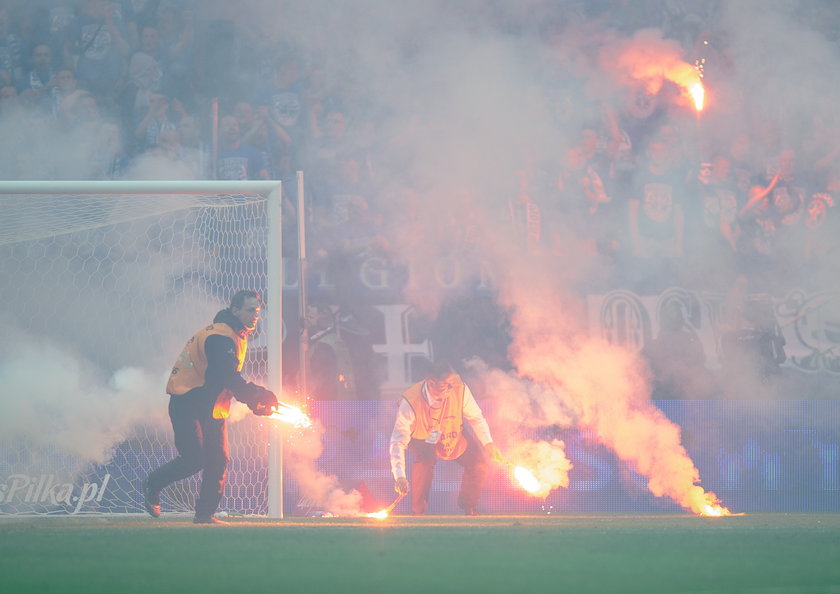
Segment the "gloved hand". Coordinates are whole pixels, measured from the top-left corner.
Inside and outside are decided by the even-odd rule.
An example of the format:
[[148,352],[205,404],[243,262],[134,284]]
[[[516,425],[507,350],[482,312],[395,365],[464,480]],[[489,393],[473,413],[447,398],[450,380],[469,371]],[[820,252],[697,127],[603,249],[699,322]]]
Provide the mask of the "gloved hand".
[[409,481],[405,477],[399,478],[395,480],[395,491],[400,495],[404,495],[408,493],[410,489]]
[[497,462],[503,462],[504,460],[501,452],[497,446],[492,442],[488,442],[484,447],[486,453],[491,460]]
[[275,412],[271,409],[277,406],[279,402],[275,394],[271,391],[267,389],[263,389],[248,405],[254,414],[260,416],[268,416]]

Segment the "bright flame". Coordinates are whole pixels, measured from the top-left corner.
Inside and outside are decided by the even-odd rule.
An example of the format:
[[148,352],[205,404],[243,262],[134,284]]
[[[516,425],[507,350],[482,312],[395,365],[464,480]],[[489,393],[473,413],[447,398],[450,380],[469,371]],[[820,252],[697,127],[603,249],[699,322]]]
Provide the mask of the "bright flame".
[[693,65],[686,62],[681,57],[682,49],[678,42],[661,38],[659,30],[647,29],[636,32],[632,39],[618,40],[604,48],[601,60],[607,70],[615,70],[634,81],[643,84],[647,94],[652,95],[658,94],[665,80],[678,85],[683,96],[692,100],[695,108],[699,112],[704,108],[704,93],[702,68],[703,62]]
[[689,87],[688,91],[694,103],[696,111],[702,111],[704,107],[705,90],[701,82],[696,82]]
[[707,505],[702,508],[700,512],[700,516],[713,517],[719,517],[732,515],[729,509],[720,505],[715,504],[713,505]]
[[382,520],[388,518],[391,512],[396,506],[406,495],[406,493],[401,493],[389,506],[379,511],[367,514],[367,517]]
[[274,413],[267,418],[276,419],[289,424],[297,428],[307,428],[312,426],[312,421],[310,417],[298,407],[284,403],[281,403],[273,408]]
[[690,508],[698,515],[706,517],[720,517],[733,515],[728,508],[724,507],[714,493],[703,491],[701,487],[696,485],[692,488]]
[[521,466],[516,466],[513,471],[514,476],[519,483],[521,487],[530,493],[535,494],[539,492],[542,487],[540,482],[532,472],[526,468]]

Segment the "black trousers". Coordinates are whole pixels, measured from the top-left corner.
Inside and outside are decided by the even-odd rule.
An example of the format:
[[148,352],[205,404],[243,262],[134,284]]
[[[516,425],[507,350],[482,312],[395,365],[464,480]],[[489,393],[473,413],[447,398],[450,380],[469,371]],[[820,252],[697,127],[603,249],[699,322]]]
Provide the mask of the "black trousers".
[[213,419],[212,414],[215,398],[210,399],[205,394],[189,392],[183,396],[170,396],[169,414],[174,432],[175,444],[178,453],[177,457],[152,472],[148,478],[149,489],[153,492],[158,492],[170,484],[202,471],[201,486],[195,508],[195,516],[200,517],[209,517],[216,512],[223,493],[229,456],[226,424],[224,419]]
[[[436,446],[419,439],[412,439],[407,448],[412,454],[411,483],[411,505],[412,513],[416,515],[423,515],[426,510],[435,467],[437,461]],[[463,509],[475,508],[488,472],[488,465],[483,449],[473,435],[465,433],[468,445],[463,454],[454,460],[464,468],[458,499],[458,505]]]

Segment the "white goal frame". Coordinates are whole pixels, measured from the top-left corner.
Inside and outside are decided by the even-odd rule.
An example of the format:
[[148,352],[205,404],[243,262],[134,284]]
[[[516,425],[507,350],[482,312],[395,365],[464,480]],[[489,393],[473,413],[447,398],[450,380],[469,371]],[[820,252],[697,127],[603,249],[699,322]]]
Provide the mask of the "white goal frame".
[[[231,194],[244,193],[265,195],[267,200],[267,224],[268,232],[266,249],[267,269],[267,291],[265,304],[272,315],[273,323],[266,328],[267,368],[267,387],[278,394],[282,394],[282,280],[283,272],[281,223],[282,185],[281,180],[267,181],[229,181],[180,180],[172,181],[0,181],[0,194],[50,194],[54,195],[95,194],[102,195],[115,194],[158,194],[181,195]],[[267,487],[267,517],[283,519],[283,431],[279,423],[272,423],[270,428]]]

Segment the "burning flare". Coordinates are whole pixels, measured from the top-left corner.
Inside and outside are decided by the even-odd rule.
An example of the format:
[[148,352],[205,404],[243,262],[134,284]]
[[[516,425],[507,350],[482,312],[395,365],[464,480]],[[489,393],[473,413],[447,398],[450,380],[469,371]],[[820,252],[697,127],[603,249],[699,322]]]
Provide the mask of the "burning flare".
[[709,517],[718,517],[732,515],[730,511],[726,508],[722,506],[718,505],[706,505],[701,511],[699,515]]
[[501,462],[510,469],[516,484],[531,495],[540,498],[546,498],[551,492],[559,487],[568,487],[569,483],[568,474],[573,465],[565,455],[565,444],[560,440],[555,439],[550,442],[546,441],[536,441],[529,439],[520,439],[510,449],[510,458]]
[[271,409],[275,412],[267,418],[279,420],[292,425],[297,428],[308,428],[312,426],[312,420],[305,412],[298,407],[284,403],[281,403]]
[[706,492],[700,487],[695,484],[696,494],[696,499],[691,502],[691,509],[698,515],[706,517],[720,517],[733,515],[729,509],[723,506],[717,497],[713,492]]
[[698,112],[704,110],[705,90],[702,82],[703,74],[698,65],[689,64],[682,59],[682,49],[679,43],[673,40],[663,39],[658,29],[643,29],[637,31],[631,39],[619,39],[603,48],[600,60],[602,67],[619,75],[623,84],[633,80],[643,85],[646,92],[650,95],[658,94],[665,80],[670,81],[679,87],[683,96],[690,99]]
[[542,488],[541,483],[531,471],[524,467],[520,466],[513,467],[513,475],[519,483],[522,488],[531,494],[535,494],[540,492]]
[[387,507],[383,509],[376,512],[368,513],[367,517],[380,520],[384,520],[388,518],[390,514],[399,502],[404,498],[406,494],[402,493]]
[[688,91],[691,96],[694,103],[695,108],[698,112],[703,110],[704,104],[705,94],[705,90],[703,85],[700,81],[691,85]]

